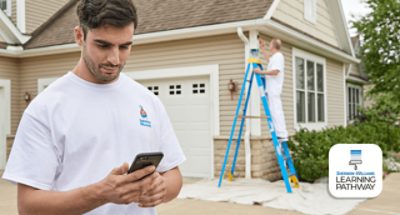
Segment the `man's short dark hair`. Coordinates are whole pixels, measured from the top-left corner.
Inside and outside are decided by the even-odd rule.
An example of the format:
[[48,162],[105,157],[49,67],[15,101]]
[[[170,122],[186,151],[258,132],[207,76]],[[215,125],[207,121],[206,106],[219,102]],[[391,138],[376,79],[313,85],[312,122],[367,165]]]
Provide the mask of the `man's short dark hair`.
[[109,25],[117,27],[124,27],[132,23],[134,24],[134,28],[137,28],[138,24],[137,12],[132,0],[80,0],[79,4],[77,8],[77,14],[79,18],[80,25],[84,31],[84,35],[85,39],[88,30],[97,28],[105,25]]

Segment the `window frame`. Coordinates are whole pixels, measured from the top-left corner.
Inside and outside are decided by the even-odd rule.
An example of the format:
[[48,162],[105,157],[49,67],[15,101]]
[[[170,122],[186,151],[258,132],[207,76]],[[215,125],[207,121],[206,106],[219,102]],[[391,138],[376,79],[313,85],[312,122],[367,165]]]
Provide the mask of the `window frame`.
[[[351,111],[350,107],[350,103],[356,107],[354,107],[355,109],[358,105],[358,108],[363,107],[363,97],[364,99],[363,91],[363,87],[359,85],[348,83],[346,85],[346,110],[347,114],[346,119],[347,119],[347,123],[353,123],[355,118],[359,113],[360,112],[355,110],[354,116],[353,117]],[[354,92],[353,90],[358,90],[358,104],[356,104],[354,100],[351,103],[349,100],[350,96],[355,96],[349,94],[349,89],[350,89]]]
[[6,4],[6,8],[3,10],[7,15],[11,17],[12,13],[12,0],[5,0]]
[[[311,130],[321,130],[328,126],[328,115],[327,117],[328,110],[327,95],[328,97],[327,85],[326,81],[327,77],[326,59],[322,57],[309,53],[299,49],[293,48],[292,51],[292,61],[293,97],[293,107],[294,127],[296,131],[305,128]],[[304,95],[305,105],[304,103],[305,115],[304,114],[305,122],[298,122],[297,117],[297,85],[296,62],[296,58],[302,58],[304,61],[304,78],[303,76],[304,90],[303,88]],[[315,122],[309,122],[308,115],[308,95],[309,91],[307,88],[307,61],[312,61],[314,65],[314,88],[313,92],[315,96],[314,100],[315,110]],[[323,121],[318,121],[318,97],[321,93],[324,97],[323,98],[324,105],[323,110]],[[318,79],[317,70],[318,64],[322,65],[322,71],[323,91],[318,91]]]

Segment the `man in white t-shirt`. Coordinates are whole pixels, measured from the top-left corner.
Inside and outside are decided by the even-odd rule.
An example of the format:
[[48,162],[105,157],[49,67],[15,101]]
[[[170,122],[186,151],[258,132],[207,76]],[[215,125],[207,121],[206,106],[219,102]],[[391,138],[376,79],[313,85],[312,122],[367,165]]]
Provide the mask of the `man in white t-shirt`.
[[[182,177],[178,167],[185,159],[164,107],[158,98],[144,87],[129,78],[121,72],[131,51],[132,36],[137,26],[136,10],[131,0],[81,0],[77,9],[80,25],[74,28],[75,39],[81,50],[81,58],[73,70],[54,82],[33,100],[24,113],[19,125],[12,150],[3,178],[16,183],[18,187],[18,208],[20,214],[123,214],[156,215],[155,206],[173,199],[178,195],[182,185]],[[144,152],[163,152],[164,157],[156,170],[153,165],[127,175],[128,165],[136,155]]]
[[281,96],[282,89],[284,78],[284,56],[280,51],[281,45],[281,41],[275,38],[271,40],[269,45],[270,55],[266,52],[265,46],[265,42],[260,39],[260,49],[268,63],[267,70],[261,71],[258,67],[253,72],[266,75],[266,90],[270,111],[275,129],[278,137],[281,141],[287,141],[288,137],[288,133],[286,129],[284,114],[282,107]]

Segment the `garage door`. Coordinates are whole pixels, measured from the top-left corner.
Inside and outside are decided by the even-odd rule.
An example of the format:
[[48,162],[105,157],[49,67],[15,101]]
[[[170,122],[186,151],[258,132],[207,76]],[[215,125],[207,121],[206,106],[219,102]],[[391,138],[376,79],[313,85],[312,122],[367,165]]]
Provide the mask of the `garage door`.
[[180,168],[183,175],[187,177],[210,177],[212,169],[212,152],[210,114],[210,102],[209,81],[208,77],[166,79],[147,81],[139,81],[160,98],[164,105],[168,113],[182,148],[187,158],[187,160]]

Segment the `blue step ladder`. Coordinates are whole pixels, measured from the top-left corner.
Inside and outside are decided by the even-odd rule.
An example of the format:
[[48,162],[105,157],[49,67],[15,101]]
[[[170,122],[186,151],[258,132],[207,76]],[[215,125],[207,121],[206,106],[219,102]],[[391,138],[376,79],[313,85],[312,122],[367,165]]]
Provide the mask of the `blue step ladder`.
[[[218,185],[218,187],[221,187],[225,172],[226,167],[233,138],[235,131],[237,121],[247,83],[245,82],[249,82],[247,90],[247,95],[245,99],[245,103],[243,109],[243,115],[241,118],[239,133],[237,138],[235,152],[232,164],[231,169],[227,176],[229,181],[233,180],[237,158],[241,142],[241,138],[243,130],[252,84],[255,76],[257,84],[260,93],[261,99],[267,119],[267,123],[271,134],[276,156],[278,161],[283,180],[284,180],[285,186],[288,193],[292,193],[292,184],[294,189],[299,187],[299,183],[295,168],[292,160],[288,146],[287,141],[279,141],[275,131],[265,92],[265,81],[261,75],[253,72],[254,69],[258,67],[263,70],[260,59],[258,59],[258,49],[251,49],[251,56],[248,60],[244,78],[232,126],[220,175]],[[248,78],[250,74],[250,78]]]

